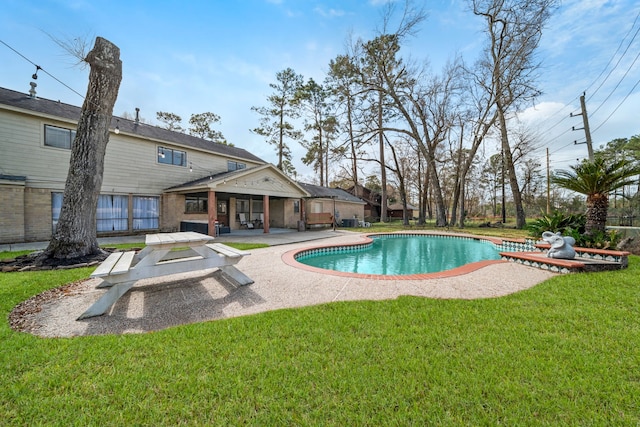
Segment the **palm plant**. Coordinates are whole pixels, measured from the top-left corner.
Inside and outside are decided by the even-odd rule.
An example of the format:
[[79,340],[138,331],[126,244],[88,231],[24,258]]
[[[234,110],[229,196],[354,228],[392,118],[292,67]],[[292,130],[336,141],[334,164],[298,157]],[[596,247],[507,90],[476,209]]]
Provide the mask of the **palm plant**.
[[587,196],[587,205],[585,231],[587,235],[601,234],[605,232],[608,207],[608,197],[610,193],[622,187],[637,183],[636,176],[640,174],[640,167],[636,164],[630,164],[624,160],[619,161],[611,160],[598,156],[594,161],[584,161],[576,166],[571,166],[571,170],[560,170],[555,172],[552,178],[553,183],[567,189]]

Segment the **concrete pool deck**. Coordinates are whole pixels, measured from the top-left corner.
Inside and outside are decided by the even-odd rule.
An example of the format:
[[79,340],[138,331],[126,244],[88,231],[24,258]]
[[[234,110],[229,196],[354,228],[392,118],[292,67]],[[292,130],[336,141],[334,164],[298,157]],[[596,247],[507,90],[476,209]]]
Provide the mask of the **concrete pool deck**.
[[218,270],[206,270],[141,281],[119,300],[107,315],[76,321],[77,317],[104,293],[105,289],[95,289],[101,279],[89,279],[52,291],[52,295],[41,295],[40,311],[24,315],[20,329],[42,337],[63,337],[106,334],[143,333],[189,323],[209,321],[254,314],[273,310],[300,307],[341,301],[394,299],[403,295],[444,299],[468,299],[500,297],[530,288],[556,275],[551,272],[504,261],[495,261],[475,269],[471,267],[457,275],[416,279],[401,279],[375,280],[365,277],[341,277],[298,267],[284,262],[283,258],[287,253],[314,246],[343,245],[365,240],[362,234],[349,232],[330,232],[321,241],[289,243],[253,250],[237,264],[238,269],[254,280],[254,284],[238,287],[224,279]]

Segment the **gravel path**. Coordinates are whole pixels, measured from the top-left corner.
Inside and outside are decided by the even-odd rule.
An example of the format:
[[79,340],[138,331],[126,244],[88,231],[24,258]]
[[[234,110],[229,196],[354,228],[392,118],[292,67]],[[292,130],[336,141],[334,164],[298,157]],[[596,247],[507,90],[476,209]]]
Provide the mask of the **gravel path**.
[[[464,275],[426,280],[378,280],[340,277],[308,271],[285,264],[282,260],[283,254],[294,249],[320,245],[307,242],[254,250],[236,266],[256,282],[240,288],[225,280],[218,270],[208,270],[141,281],[118,301],[107,315],[78,321],[74,320],[106,291],[95,287],[102,279],[89,279],[68,285],[39,295],[19,306],[12,316],[12,327],[43,337],[64,337],[107,334],[141,333],[159,330],[178,325],[254,314],[271,310],[350,300],[374,300],[393,299],[403,295],[451,299],[467,299],[499,297],[530,288],[555,275],[549,272],[508,262],[490,265]],[[321,245],[346,243],[361,239],[356,234],[323,240]]]

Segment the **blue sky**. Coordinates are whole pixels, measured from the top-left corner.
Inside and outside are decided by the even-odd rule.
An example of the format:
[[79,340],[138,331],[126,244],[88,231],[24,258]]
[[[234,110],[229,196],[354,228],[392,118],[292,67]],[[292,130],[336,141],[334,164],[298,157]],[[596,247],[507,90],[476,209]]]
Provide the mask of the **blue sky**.
[[[123,78],[114,114],[132,113],[139,106],[143,118],[154,125],[156,111],[168,111],[181,115],[185,124],[192,113],[211,111],[221,116],[220,129],[229,141],[273,163],[277,162],[274,149],[248,130],[258,125],[259,117],[249,108],[264,105],[277,72],[289,67],[308,78],[323,81],[330,60],[343,52],[349,34],[366,39],[373,37],[380,26],[384,0],[212,0],[206,1],[120,0],[0,0],[0,39],[80,94],[86,93],[88,70],[73,66],[74,62],[47,34],[63,39],[105,37],[120,47],[123,64]],[[540,156],[542,164],[546,164],[545,148],[549,147],[553,167],[565,168],[586,155],[586,146],[573,144],[573,140],[584,141],[584,134],[570,129],[583,127],[580,117],[569,118],[569,114],[579,112],[579,95],[585,91],[595,147],[614,138],[640,134],[640,60],[635,62],[640,54],[640,2],[629,0],[564,0],[545,31],[539,54],[542,63],[540,85],[545,94],[522,116],[540,132]],[[446,60],[457,54],[469,61],[475,60],[481,45],[482,22],[471,14],[463,0],[430,0],[423,2],[429,16],[405,50],[415,61],[428,60],[433,71],[439,72]],[[26,92],[36,67],[0,43],[0,86]],[[38,80],[38,96],[78,105],[82,104],[81,97],[41,71]],[[292,142],[294,163],[302,179],[311,182],[314,174],[299,161],[304,151]]]

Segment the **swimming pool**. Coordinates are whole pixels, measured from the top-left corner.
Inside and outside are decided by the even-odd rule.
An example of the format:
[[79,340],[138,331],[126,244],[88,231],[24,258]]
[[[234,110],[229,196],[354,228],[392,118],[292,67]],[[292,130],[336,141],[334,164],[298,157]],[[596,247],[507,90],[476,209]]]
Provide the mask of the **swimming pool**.
[[344,246],[335,246],[309,249],[297,252],[294,256],[295,261],[315,269],[350,274],[380,276],[412,276],[447,271],[478,262],[501,260],[498,248],[490,241],[472,237],[423,234],[383,234],[367,236],[371,239],[366,243]]

